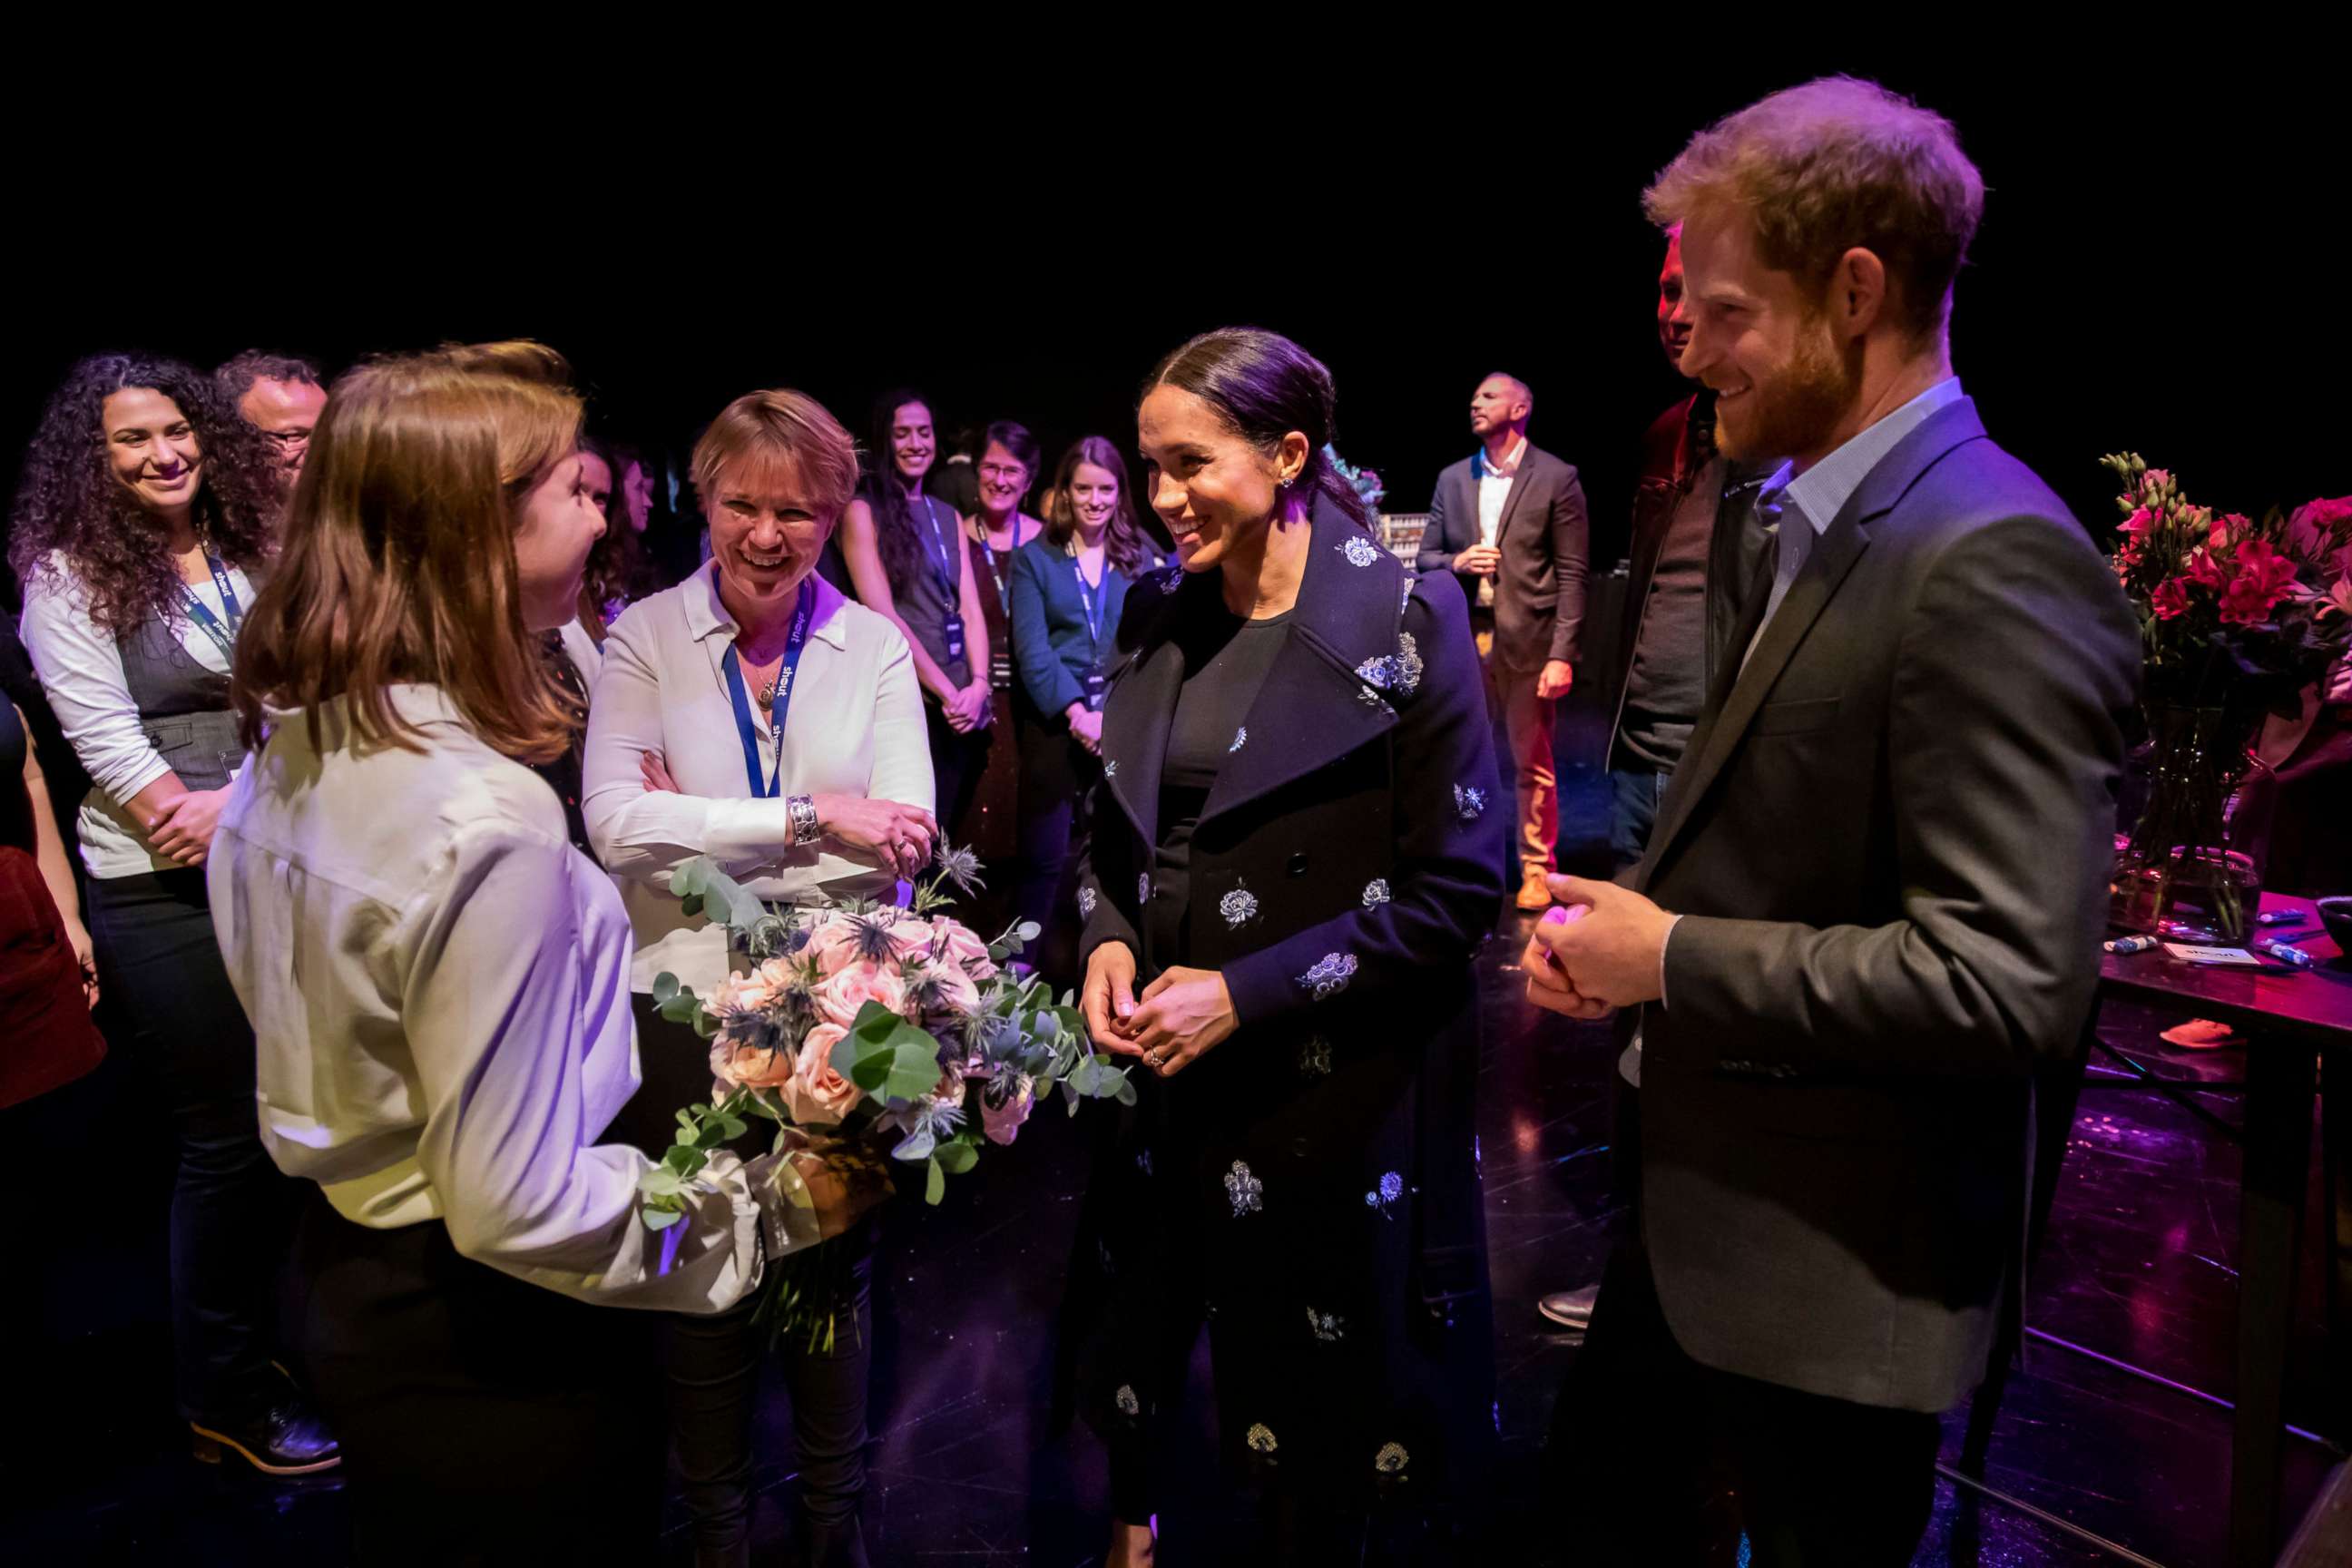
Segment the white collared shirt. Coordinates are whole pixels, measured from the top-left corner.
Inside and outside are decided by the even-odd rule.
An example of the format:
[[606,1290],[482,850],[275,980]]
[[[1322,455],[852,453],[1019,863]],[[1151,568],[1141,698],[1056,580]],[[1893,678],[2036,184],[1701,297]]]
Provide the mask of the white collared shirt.
[[[683,914],[667,881],[677,866],[704,854],[760,898],[780,901],[890,894],[897,877],[874,860],[850,858],[830,847],[793,847],[785,796],[835,794],[888,799],[931,810],[934,787],[919,688],[905,639],[893,625],[816,577],[812,625],[788,707],[778,798],[754,798],[721,662],[738,630],[715,589],[715,568],[707,566],[677,585],[632,605],[610,627],[593,697],[583,763],[583,812],[596,852],[621,886],[638,943],[630,983],[646,993],[665,970],[705,997],[730,969],[724,931]],[[640,756],[658,749],[680,793],[647,792],[641,778]],[[777,769],[777,742],[761,711],[754,718],[762,774]]]
[[[26,585],[20,633],[51,706],[93,787],[79,806],[78,837],[85,868],[91,877],[110,879],[178,868],[179,863],[155,852],[124,805],[171,769],[150,738],[129,686],[116,636],[91,620],[87,588],[58,555],[51,556],[52,572],[36,574]],[[229,673],[229,658],[185,613],[174,613],[172,626],[179,644],[197,665],[218,675]],[[224,626],[228,618],[218,586],[208,577],[188,588]],[[242,568],[230,566],[225,574],[241,606],[251,606],[255,589]]]
[[[1482,460],[1479,466],[1478,494],[1480,544],[1490,547],[1496,544],[1501,521],[1519,463],[1523,461],[1528,444],[1523,434],[1504,461],[1508,467],[1508,472],[1497,472],[1495,465]],[[1496,577],[1489,575],[1479,579],[1477,604],[1484,608],[1493,606]]]
[[543,780],[485,745],[438,687],[392,687],[394,708],[422,731],[422,749],[353,746],[343,698],[320,707],[315,747],[304,712],[274,714],[270,741],[231,786],[206,864],[211,912],[228,974],[255,1030],[259,1137],[281,1171],[317,1183],[345,1219],[381,1229],[442,1220],[460,1254],[536,1284],[600,1304],[712,1311],[737,1301],[760,1273],[760,1214],[739,1167],[697,1200],[687,1221],[658,1234],[644,1226],[637,1182],[649,1163],[632,1147],[595,1142],[640,1083],[626,978],[631,935],[612,884],[568,843],[562,808]]

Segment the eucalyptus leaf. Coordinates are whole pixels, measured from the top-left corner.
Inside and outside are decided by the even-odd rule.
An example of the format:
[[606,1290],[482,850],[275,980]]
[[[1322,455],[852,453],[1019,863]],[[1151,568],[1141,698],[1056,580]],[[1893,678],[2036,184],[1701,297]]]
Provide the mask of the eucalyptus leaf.
[[945,1174],[936,1159],[929,1163],[926,1190],[926,1201],[928,1205],[936,1205],[940,1203],[944,1195],[946,1184]]
[[940,1149],[936,1157],[940,1166],[951,1174],[962,1174],[971,1170],[978,1163],[979,1151],[970,1142],[959,1140],[950,1142]]
[[657,1232],[668,1229],[687,1217],[682,1210],[647,1208],[643,1211],[643,1220],[647,1228]]
[[668,972],[663,972],[655,977],[651,994],[657,1003],[666,1002],[679,993],[680,984],[676,975]]

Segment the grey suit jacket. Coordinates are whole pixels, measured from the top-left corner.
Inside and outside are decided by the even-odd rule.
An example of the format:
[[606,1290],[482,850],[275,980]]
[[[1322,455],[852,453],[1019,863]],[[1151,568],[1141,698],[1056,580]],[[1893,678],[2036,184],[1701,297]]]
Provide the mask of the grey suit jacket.
[[[1502,559],[1496,583],[1494,659],[1510,668],[1536,670],[1549,660],[1578,661],[1588,577],[1589,526],[1585,500],[1575,468],[1529,443],[1507,498],[1496,538]],[[1423,574],[1449,569],[1453,558],[1480,539],[1475,457],[1450,466],[1439,477],[1416,565]],[[1476,604],[1478,578],[1457,574],[1470,604]]]
[[1674,778],[1634,884],[1683,918],[1666,947],[1664,1003],[1644,1015],[1643,1225],[1663,1310],[1679,1343],[1701,1363],[1786,1386],[1877,1406],[1940,1412],[1980,1381],[2005,1286],[2022,1258],[2035,1064],[2074,1050],[2092,1000],[2107,897],[2124,719],[2137,691],[2137,628],[2116,584],[2084,531],[2038,478],[1988,440],[1969,399],[1934,414],[1874,468],[1820,540],[1743,669],[1725,671]]

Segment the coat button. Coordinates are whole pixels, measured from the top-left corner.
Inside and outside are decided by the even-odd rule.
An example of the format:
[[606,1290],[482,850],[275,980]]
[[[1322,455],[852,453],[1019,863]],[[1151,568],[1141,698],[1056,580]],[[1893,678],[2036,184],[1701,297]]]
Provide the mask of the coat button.
[[1297,853],[1291,856],[1286,862],[1286,873],[1293,878],[1306,875],[1308,864],[1307,856],[1303,853]]

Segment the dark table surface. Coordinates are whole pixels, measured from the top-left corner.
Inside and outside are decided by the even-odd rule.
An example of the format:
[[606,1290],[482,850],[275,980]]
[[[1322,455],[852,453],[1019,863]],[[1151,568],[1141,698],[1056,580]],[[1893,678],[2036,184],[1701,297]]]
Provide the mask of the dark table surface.
[[2268,1033],[2289,1031],[2340,1043],[2352,1034],[2352,966],[2325,932],[2312,900],[2265,893],[2260,905],[2264,911],[2289,910],[2302,917],[2300,922],[2260,927],[2258,936],[2283,941],[2311,954],[2315,962],[2308,970],[2277,972],[2193,964],[2175,959],[2162,948],[2131,954],[2104,953],[2101,970],[2101,990],[2190,1005],[2201,1015],[2237,1026],[2254,1026]]

